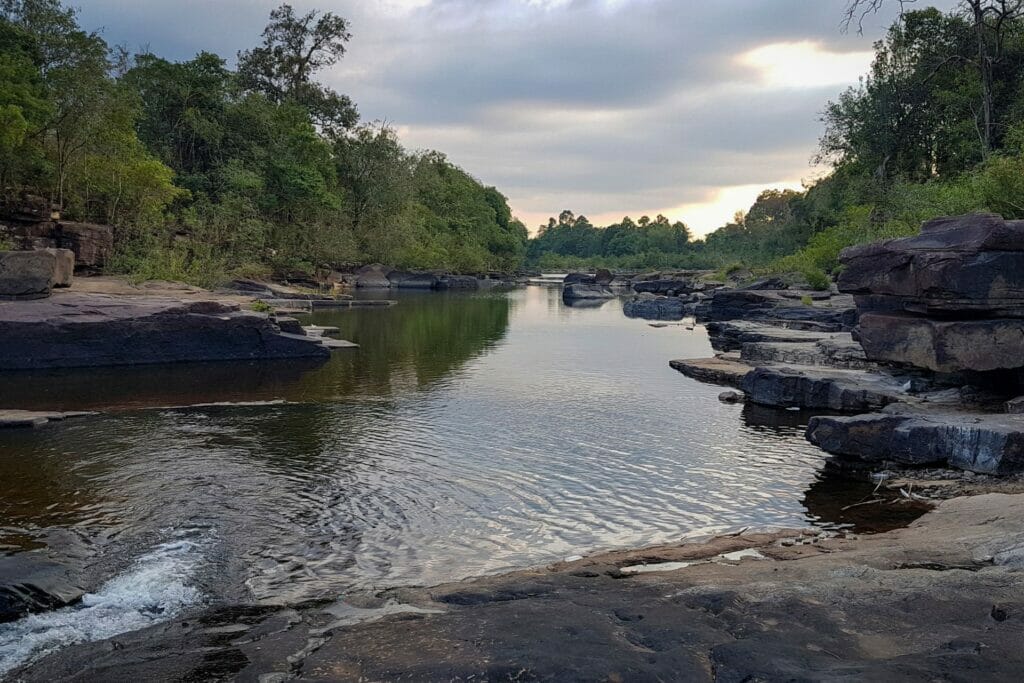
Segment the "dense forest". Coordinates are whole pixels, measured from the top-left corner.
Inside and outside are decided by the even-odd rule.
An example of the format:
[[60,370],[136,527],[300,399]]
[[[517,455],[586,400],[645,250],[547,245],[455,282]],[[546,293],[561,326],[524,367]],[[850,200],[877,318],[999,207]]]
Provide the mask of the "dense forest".
[[177,279],[208,284],[233,275],[259,276],[375,262],[410,268],[438,268],[457,272],[506,271],[521,267],[526,250],[527,229],[513,218],[505,197],[492,187],[486,187],[438,153],[407,151],[387,125],[361,124],[354,102],[317,81],[317,74],[342,59],[351,36],[347,21],[329,12],[299,14],[287,4],[273,11],[260,41],[232,61],[206,51],[183,63],[111,47],[97,34],[82,29],[75,12],[57,0],[0,0],[0,190],[10,203],[27,193],[51,199],[69,219],[107,223],[115,227],[114,270],[145,278]]
[[[978,210],[999,212],[1008,218],[1024,218],[1024,3],[999,0],[965,0],[949,14],[933,8],[906,11],[876,46],[870,73],[824,108],[825,132],[814,160],[832,165],[832,173],[803,191],[764,191],[749,210],[701,240],[677,239],[675,249],[667,249],[665,241],[648,239],[650,222],[643,227],[626,220],[603,230],[564,212],[558,220],[552,219],[529,248],[530,262],[550,267],[593,265],[634,268],[667,266],[721,268],[740,263],[772,272],[803,272],[813,283],[827,284],[826,274],[836,269],[838,251],[850,244],[915,233],[923,219]],[[885,0],[860,0],[849,4],[849,19],[853,21],[883,4]],[[627,251],[602,230],[631,234]],[[675,225],[676,235],[685,235],[685,226]]]

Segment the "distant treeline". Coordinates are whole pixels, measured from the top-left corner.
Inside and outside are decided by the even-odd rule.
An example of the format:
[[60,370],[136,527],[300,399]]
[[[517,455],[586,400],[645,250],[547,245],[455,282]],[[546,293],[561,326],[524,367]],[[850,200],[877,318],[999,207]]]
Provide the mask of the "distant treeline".
[[[673,266],[725,267],[735,263],[766,270],[804,272],[815,282],[826,283],[824,275],[837,269],[837,253],[846,245],[915,233],[923,221],[937,216],[990,210],[1011,218],[1024,218],[1024,4],[987,0],[964,0],[958,9],[946,14],[934,8],[906,11],[875,46],[875,58],[869,74],[825,107],[825,130],[815,160],[832,164],[832,173],[803,191],[764,191],[749,210],[701,240],[683,240],[672,250],[637,239],[635,243],[648,245],[625,254],[605,247],[613,241],[596,235],[589,223],[581,229],[554,219],[529,246],[530,262],[550,266],[604,265],[635,268]],[[573,246],[556,233],[580,235],[579,246]],[[622,223],[606,229],[622,230]]]
[[116,256],[112,268],[143,278],[177,279],[208,284],[232,275],[260,275],[377,262],[409,268],[436,268],[462,272],[517,269],[525,259],[526,228],[512,217],[506,198],[493,187],[486,187],[436,152],[415,153],[404,150],[393,130],[381,125],[360,125],[355,103],[316,81],[316,73],[340,60],[350,37],[347,21],[329,12],[298,14],[287,4],[273,11],[260,44],[239,54],[236,67],[207,51],[186,62],[173,62],[152,54],[131,55],[78,26],[76,13],[56,0],[0,0],[0,189],[9,201],[23,193],[42,195],[61,205],[66,218],[107,223],[116,227]]

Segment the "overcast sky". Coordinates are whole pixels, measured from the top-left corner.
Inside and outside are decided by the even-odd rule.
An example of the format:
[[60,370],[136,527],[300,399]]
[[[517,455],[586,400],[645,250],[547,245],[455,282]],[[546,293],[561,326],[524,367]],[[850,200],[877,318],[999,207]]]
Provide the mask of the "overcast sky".
[[[895,17],[895,1],[887,12],[866,19],[863,36],[839,31],[846,0],[293,0],[295,8],[330,10],[351,20],[353,36],[347,57],[321,80],[356,100],[364,121],[385,120],[397,128],[407,147],[440,150],[483,182],[497,186],[531,229],[566,207],[601,224],[623,217],[662,213],[703,234],[725,222],[738,209],[746,209],[762,187],[795,187],[821,173],[808,163],[822,128],[818,119],[826,102],[868,70],[872,43]],[[280,0],[78,0],[82,25],[101,29],[107,41],[181,60],[205,49],[229,58],[257,42],[269,12]]]

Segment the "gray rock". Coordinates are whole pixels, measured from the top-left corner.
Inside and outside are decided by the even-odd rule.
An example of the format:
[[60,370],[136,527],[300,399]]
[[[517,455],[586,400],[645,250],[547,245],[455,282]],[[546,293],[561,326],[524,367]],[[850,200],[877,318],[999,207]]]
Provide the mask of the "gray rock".
[[718,357],[698,359],[677,359],[669,362],[670,367],[693,379],[703,382],[725,386],[740,388],[746,375],[753,371],[750,366],[735,359]]
[[443,290],[475,290],[480,288],[480,282],[476,277],[468,275],[456,275],[446,274],[438,279],[436,285],[436,289]]
[[563,289],[563,299],[569,301],[583,299],[609,299],[614,298],[614,294],[606,287],[595,284],[579,283],[566,285]]
[[807,439],[832,454],[869,463],[892,462],[907,465],[944,464],[959,469],[988,474],[1006,474],[1024,471],[1024,418],[1008,415],[992,414],[884,412],[850,417],[820,416],[812,418],[808,426]]
[[393,270],[391,268],[378,264],[374,264],[361,267],[356,272],[356,287],[361,288],[368,288],[375,289],[390,288],[392,283],[388,278],[388,274]]
[[285,358],[328,358],[330,352],[314,339],[285,334],[265,315],[240,310],[238,306],[214,301],[187,301],[158,297],[124,297],[58,292],[44,301],[0,303],[0,370],[10,370],[145,364],[193,361],[262,360]]
[[574,272],[566,275],[563,281],[563,285],[580,284],[597,284],[594,276],[587,273],[578,272]]
[[600,268],[595,271],[594,280],[595,284],[609,286],[615,280],[615,276],[607,269]]
[[864,412],[878,409],[902,399],[904,395],[900,384],[890,377],[859,371],[832,369],[776,367],[757,367],[744,377],[741,387],[749,400],[759,404],[786,408],[819,409],[847,412]]
[[17,299],[37,299],[49,296],[56,280],[57,258],[53,252],[44,250],[16,251],[0,252],[0,299],[12,300]]
[[[854,298],[848,296],[831,298],[825,293],[814,293],[767,290],[743,290],[722,288],[715,290],[711,298],[697,306],[697,322],[712,322],[738,320],[769,322],[790,325],[806,323],[819,330],[832,332],[849,331],[856,322],[857,314]],[[800,299],[804,296],[824,298],[820,304],[806,305]]]
[[720,402],[727,403],[736,403],[741,402],[743,398],[741,394],[735,391],[726,391],[719,394],[718,399]]
[[623,311],[626,316],[632,318],[640,318],[650,320],[681,320],[685,315],[686,304],[682,299],[675,297],[636,296],[623,304]]
[[48,248],[44,250],[53,254],[55,258],[54,287],[69,287],[72,285],[75,266],[75,253],[68,249]]
[[437,274],[428,272],[418,272],[392,271],[387,276],[391,286],[406,289],[422,289],[427,290],[436,288],[440,279]]
[[739,350],[746,344],[760,342],[787,343],[815,343],[827,338],[834,333],[786,328],[762,322],[739,320],[718,322],[710,322],[705,325],[713,348],[721,352]]

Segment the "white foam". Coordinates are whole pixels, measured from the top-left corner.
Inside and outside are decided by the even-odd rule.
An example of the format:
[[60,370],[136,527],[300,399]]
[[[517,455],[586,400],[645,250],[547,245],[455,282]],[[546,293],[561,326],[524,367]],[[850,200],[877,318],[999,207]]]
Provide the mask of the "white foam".
[[202,553],[201,542],[190,540],[175,540],[158,546],[135,562],[128,571],[109,580],[95,592],[84,595],[79,604],[49,612],[31,615],[12,623],[0,625],[0,678],[13,669],[38,660],[47,654],[69,645],[106,639],[119,634],[151,626],[174,617],[187,607],[201,602],[203,595],[191,584]]

